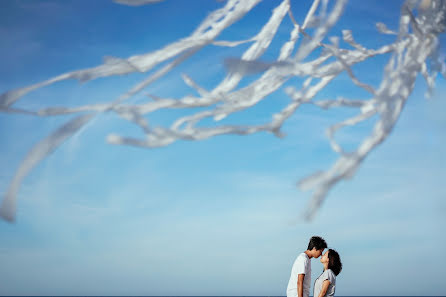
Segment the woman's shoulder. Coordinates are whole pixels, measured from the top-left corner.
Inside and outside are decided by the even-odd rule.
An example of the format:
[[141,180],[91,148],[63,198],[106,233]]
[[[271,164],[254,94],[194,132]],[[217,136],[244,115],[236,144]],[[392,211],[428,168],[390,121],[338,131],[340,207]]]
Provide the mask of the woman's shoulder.
[[331,269],[328,269],[324,271],[324,273],[330,281],[334,280],[336,279],[336,275],[335,274]]

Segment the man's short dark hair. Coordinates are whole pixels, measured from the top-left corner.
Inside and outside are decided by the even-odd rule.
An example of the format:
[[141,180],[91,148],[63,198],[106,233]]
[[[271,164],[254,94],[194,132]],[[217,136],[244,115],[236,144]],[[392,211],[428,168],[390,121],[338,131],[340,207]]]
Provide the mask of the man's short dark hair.
[[313,250],[311,249],[316,248],[316,250],[322,250],[326,248],[327,248],[327,246],[326,241],[322,238],[318,236],[312,236],[310,240],[308,246],[308,250]]
[[341,272],[342,268],[342,265],[339,254],[333,249],[329,249],[328,252],[329,263],[328,264],[328,269],[330,269],[337,275]]

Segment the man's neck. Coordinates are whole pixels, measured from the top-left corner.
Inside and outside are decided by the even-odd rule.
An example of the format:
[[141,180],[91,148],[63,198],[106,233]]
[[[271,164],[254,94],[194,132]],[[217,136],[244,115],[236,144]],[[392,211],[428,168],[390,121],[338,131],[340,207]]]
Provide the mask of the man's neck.
[[311,259],[313,257],[311,251],[307,250],[306,249],[305,254]]

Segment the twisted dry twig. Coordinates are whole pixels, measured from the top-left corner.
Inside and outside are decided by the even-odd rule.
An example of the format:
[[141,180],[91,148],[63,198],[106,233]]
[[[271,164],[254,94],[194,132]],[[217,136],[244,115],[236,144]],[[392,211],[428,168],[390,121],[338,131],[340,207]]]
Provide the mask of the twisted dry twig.
[[[100,113],[112,112],[140,127],[145,135],[142,139],[109,134],[106,141],[113,144],[130,145],[150,148],[166,146],[178,140],[199,140],[223,134],[250,134],[260,132],[269,132],[282,138],[281,128],[284,123],[302,104],[313,104],[324,109],[339,107],[357,108],[359,113],[353,117],[330,127],[327,132],[332,149],[339,154],[339,158],[330,169],[314,174],[298,182],[300,188],[314,191],[306,216],[310,219],[322,203],[330,189],[341,180],[351,178],[361,163],[374,148],[386,139],[396,123],[407,99],[412,91],[417,74],[421,73],[427,82],[430,93],[434,87],[437,74],[445,75],[446,67],[437,54],[438,36],[445,29],[446,0],[425,0],[417,7],[418,1],[407,1],[402,8],[398,32],[391,31],[383,23],[376,24],[380,33],[396,35],[395,42],[376,49],[368,49],[355,41],[351,31],[343,30],[343,39],[352,49],[340,48],[335,39],[332,45],[323,43],[329,31],[339,19],[346,4],[346,0],[337,0],[331,11],[327,13],[327,1],[314,0],[302,26],[298,24],[292,14],[289,0],[283,0],[274,10],[270,18],[257,35],[246,40],[236,41],[222,41],[216,40],[220,33],[242,17],[258,4],[261,0],[228,0],[226,5],[210,14],[190,36],[170,44],[159,50],[125,59],[107,58],[103,64],[93,68],[66,73],[37,84],[0,94],[0,112],[47,116],[81,113],[38,144],[29,152],[20,166],[1,204],[0,214],[5,220],[14,221],[16,196],[23,179],[34,166]],[[102,77],[149,71],[163,63],[168,63],[110,103],[86,105],[78,107],[54,107],[33,111],[14,108],[14,103],[26,94],[36,89],[68,79],[87,81]],[[246,43],[252,43],[240,58],[232,58],[225,61],[228,73],[214,89],[208,91],[184,73],[183,81],[198,92],[199,96],[187,96],[180,98],[160,98],[151,94],[152,101],[140,104],[123,104],[129,99],[208,45],[223,47],[234,47]],[[217,122],[233,113],[248,109],[279,89],[292,77],[306,78],[299,90],[290,87],[285,90],[291,99],[290,103],[279,112],[273,115],[271,122],[255,126],[229,125],[219,125],[205,128],[196,126],[201,121],[210,117]],[[318,93],[345,70],[353,83],[369,92],[371,96],[368,100],[354,100],[346,98],[316,101],[312,100]],[[371,134],[366,137],[354,152],[346,152],[334,139],[334,134],[343,127],[351,126],[368,119],[374,115],[379,115]],[[353,66],[371,57],[390,53],[391,57],[387,63],[381,83],[377,89],[360,81],[351,70]],[[145,118],[152,112],[163,109],[181,109],[199,107],[208,109],[178,119],[169,127],[151,127]],[[294,25],[289,38],[282,46],[277,60],[269,63],[257,61],[270,45],[282,21],[288,15]],[[236,88],[244,77],[254,73],[262,75],[244,88]],[[313,24],[315,28],[312,37],[305,30]],[[318,57],[310,55],[320,48],[324,49]],[[429,73],[427,62],[432,62]],[[138,1],[142,4],[156,1]],[[295,49],[301,35],[303,39]],[[411,12],[416,9],[417,17]]]

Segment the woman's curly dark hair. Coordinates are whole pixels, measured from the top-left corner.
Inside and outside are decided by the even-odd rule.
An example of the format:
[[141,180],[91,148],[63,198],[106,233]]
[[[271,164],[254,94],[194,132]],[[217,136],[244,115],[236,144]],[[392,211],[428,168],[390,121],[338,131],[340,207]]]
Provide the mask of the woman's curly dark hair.
[[333,249],[329,249],[328,252],[328,257],[329,261],[328,265],[328,269],[330,269],[337,275],[341,272],[342,268],[342,265],[340,257],[337,251]]

